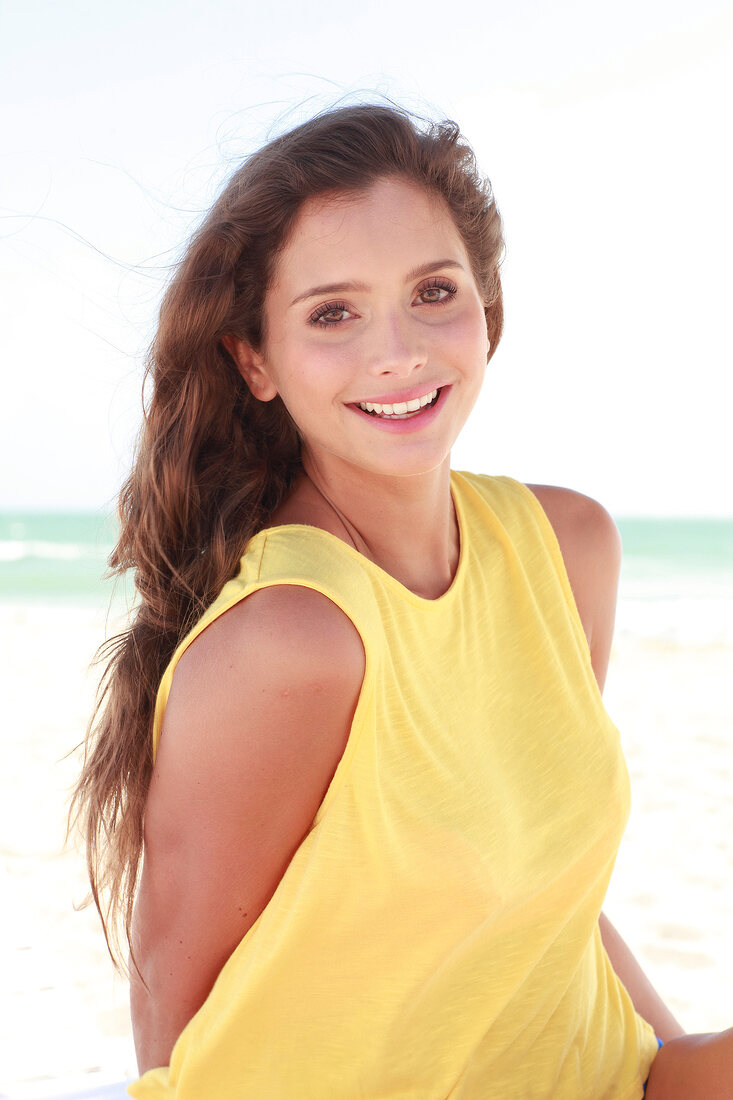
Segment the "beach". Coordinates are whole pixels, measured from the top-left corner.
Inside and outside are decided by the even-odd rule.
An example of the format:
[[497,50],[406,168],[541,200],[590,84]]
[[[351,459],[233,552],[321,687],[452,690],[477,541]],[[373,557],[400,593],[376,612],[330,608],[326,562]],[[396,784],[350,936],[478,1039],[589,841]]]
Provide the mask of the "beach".
[[[697,565],[700,583],[693,585],[691,572],[667,577],[663,591],[645,579],[641,556],[623,583],[618,629],[606,690],[606,704],[620,732],[631,776],[633,807],[605,910],[618,927],[683,1025],[690,1030],[713,1030],[733,1025],[733,949],[730,935],[733,919],[733,708],[729,686],[733,657],[731,586],[726,572],[715,581]],[[106,595],[101,592],[67,600],[18,598],[0,601],[3,692],[6,726],[0,814],[4,889],[0,970],[4,977],[4,1022],[0,1039],[0,1097],[37,1100],[134,1078],[135,1066],[124,980],[114,975],[94,907],[75,911],[87,892],[84,859],[74,847],[63,848],[66,796],[78,769],[78,757],[66,755],[83,736],[98,677],[88,667],[95,648],[120,611],[106,624]]]
[[0,1042],[0,1096],[34,1098],[132,1078],[136,1073],[124,981],[114,974],[94,906],[76,912],[87,892],[86,870],[80,851],[64,847],[66,798],[79,767],[78,758],[65,756],[82,737],[94,698],[95,677],[87,668],[105,627],[104,615],[96,607],[5,606],[0,609],[3,678],[7,720],[0,814],[4,879],[0,971],[4,976],[4,1024]]
[[733,1025],[733,944],[730,931],[733,926],[733,714],[729,687],[733,662],[733,649],[720,645],[684,647],[670,643],[624,641],[615,645],[605,696],[608,709],[620,730],[632,785],[632,810],[607,898],[606,911],[632,947],[661,994],[687,1031],[719,1030]]

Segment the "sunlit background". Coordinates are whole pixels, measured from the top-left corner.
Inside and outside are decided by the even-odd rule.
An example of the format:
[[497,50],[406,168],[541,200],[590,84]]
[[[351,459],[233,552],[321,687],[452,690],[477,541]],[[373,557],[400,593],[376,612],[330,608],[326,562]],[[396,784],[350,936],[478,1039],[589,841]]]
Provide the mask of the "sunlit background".
[[621,0],[613,5],[581,2],[377,3],[366,5],[133,2],[122,5],[31,0],[3,5],[0,77],[5,89],[0,181],[3,388],[0,507],[96,508],[110,502],[127,465],[140,408],[141,354],[151,335],[159,294],[181,245],[235,165],[269,136],[338,99],[386,94],[424,114],[456,118],[492,180],[506,224],[506,332],[478,412],[455,458],[460,466],[577,486],[599,497],[617,514],[732,515],[730,417],[733,173],[729,132],[733,87],[733,12],[722,0]]
[[732,155],[733,10],[724,0],[588,0],[321,4],[130,0],[122,5],[63,0],[9,0],[0,6],[0,83],[3,89],[0,158],[0,643],[0,673],[7,720],[0,811],[4,904],[0,916],[0,969],[8,986],[8,1019],[0,1033],[0,1097],[74,1096],[135,1074],[123,982],[113,983],[94,915],[70,908],[83,893],[84,869],[74,852],[60,853],[64,796],[79,764],[60,758],[81,738],[95,681],[83,671],[102,635],[109,590],[98,580],[115,533],[108,520],[140,420],[143,353],[153,333],[158,300],[183,245],[233,168],[268,138],[332,104],[386,96],[424,115],[458,120],[491,180],[506,224],[505,336],[489,369],[482,399],[453,457],[457,467],[576,487],[600,499],[620,521],[627,554],[608,700],[623,737],[637,797],[620,861],[611,910],[674,1009],[692,1029],[731,1025],[733,901],[733,726],[729,685],[733,659],[733,506],[731,446]]

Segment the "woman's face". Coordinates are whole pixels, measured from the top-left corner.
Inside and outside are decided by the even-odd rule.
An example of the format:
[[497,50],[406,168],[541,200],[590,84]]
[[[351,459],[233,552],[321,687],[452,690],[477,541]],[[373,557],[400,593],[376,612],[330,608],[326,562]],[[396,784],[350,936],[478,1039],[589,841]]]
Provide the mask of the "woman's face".
[[255,396],[265,401],[279,394],[302,435],[304,459],[326,475],[346,468],[399,477],[424,473],[448,461],[450,450],[477,398],[486,369],[488,342],[483,304],[463,242],[443,201],[408,181],[386,177],[361,194],[319,198],[307,201],[279,261],[265,301],[265,337],[261,350],[240,366]]

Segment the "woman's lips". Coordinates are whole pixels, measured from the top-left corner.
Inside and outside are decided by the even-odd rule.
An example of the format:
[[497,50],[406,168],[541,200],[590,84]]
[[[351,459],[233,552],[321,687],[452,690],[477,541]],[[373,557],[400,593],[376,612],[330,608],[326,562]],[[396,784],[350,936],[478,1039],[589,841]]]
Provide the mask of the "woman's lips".
[[430,406],[437,401],[440,389],[436,388],[418,397],[407,400],[394,400],[390,402],[374,402],[370,401],[357,403],[359,408],[373,416],[395,418],[402,418],[415,415],[422,409]]
[[[349,406],[360,416],[365,418],[374,426],[385,430],[399,432],[416,430],[431,423],[441,408],[447,394],[451,387],[447,385],[425,392],[416,391],[418,395],[408,400],[397,401],[393,397],[393,402],[362,402],[354,403]],[[407,404],[418,401],[418,408],[407,412]],[[406,412],[394,412],[395,406],[399,409],[405,406]],[[425,404],[420,406],[419,402],[425,398]],[[375,411],[374,405],[381,409],[381,412]],[[373,406],[371,410],[367,409],[368,404]],[[385,408],[393,411],[385,412]]]

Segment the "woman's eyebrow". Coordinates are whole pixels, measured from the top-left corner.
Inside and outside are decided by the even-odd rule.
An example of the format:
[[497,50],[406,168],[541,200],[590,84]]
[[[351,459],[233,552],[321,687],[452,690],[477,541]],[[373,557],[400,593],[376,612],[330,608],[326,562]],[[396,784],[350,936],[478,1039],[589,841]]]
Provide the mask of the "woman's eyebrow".
[[359,292],[368,291],[369,287],[362,283],[356,282],[344,282],[342,283],[326,284],[313,287],[294,298],[290,305],[290,307],[310,297],[319,296],[351,291],[355,291]]
[[[308,298],[346,292],[363,292],[371,290],[366,284],[354,281],[319,285],[310,288],[297,296],[289,303],[291,307]],[[457,269],[464,270],[463,265],[454,259],[442,259],[417,266],[409,271],[405,277],[405,282],[409,282],[415,279],[426,276],[439,269]]]
[[463,264],[453,259],[440,259],[442,260],[432,261],[412,269],[406,276],[405,281],[409,282],[415,279],[426,276],[440,269],[455,269],[464,270]]

